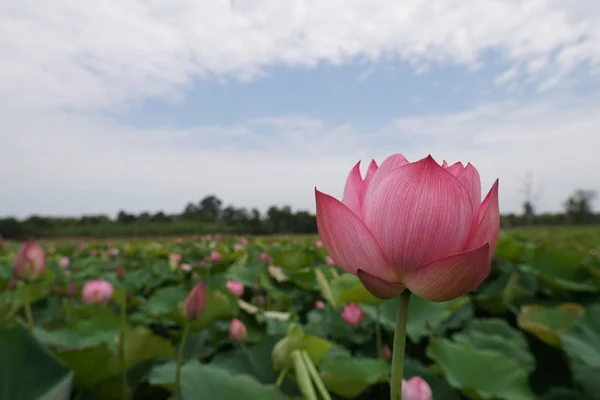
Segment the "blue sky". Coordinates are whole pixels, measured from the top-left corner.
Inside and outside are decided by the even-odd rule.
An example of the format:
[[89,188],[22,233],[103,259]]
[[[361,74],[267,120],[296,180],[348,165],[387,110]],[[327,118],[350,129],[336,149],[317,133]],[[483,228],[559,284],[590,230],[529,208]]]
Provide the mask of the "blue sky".
[[577,188],[600,190],[597,178],[600,116],[600,5],[594,0],[515,2],[488,0],[418,2],[289,0],[207,1],[175,0],[168,3],[106,1],[96,4],[71,0],[51,0],[40,5],[23,2],[0,11],[0,39],[0,51],[7,56],[0,70],[0,182],[3,188],[2,215],[26,216],[33,214],[71,215],[131,211],[180,211],[187,202],[215,193],[227,203],[264,209],[272,204],[288,204],[297,209],[314,210],[313,186],[340,196],[347,173],[357,160],[382,159],[398,151],[414,161],[430,154],[439,160],[472,162],[480,171],[485,188],[500,177],[500,199],[502,212],[519,212],[523,199],[522,189],[527,176],[531,177],[538,210],[559,210],[565,198]]

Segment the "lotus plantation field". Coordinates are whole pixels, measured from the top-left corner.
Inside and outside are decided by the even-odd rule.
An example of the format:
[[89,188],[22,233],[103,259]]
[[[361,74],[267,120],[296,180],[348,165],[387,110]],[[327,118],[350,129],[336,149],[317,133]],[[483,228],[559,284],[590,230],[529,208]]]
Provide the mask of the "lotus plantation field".
[[[390,360],[399,298],[381,301],[367,292],[357,277],[336,268],[317,236],[290,236],[254,237],[209,235],[174,238],[51,241],[31,242],[27,268],[18,254],[23,243],[7,242],[0,248],[0,400],[200,399],[389,399]],[[448,302],[428,302],[412,294],[409,301],[404,379],[420,376],[430,385],[435,400],[481,399],[546,400],[600,399],[600,228],[533,229],[502,230],[492,263],[492,272],[476,291]],[[34,260],[43,250],[47,267],[36,270]]]

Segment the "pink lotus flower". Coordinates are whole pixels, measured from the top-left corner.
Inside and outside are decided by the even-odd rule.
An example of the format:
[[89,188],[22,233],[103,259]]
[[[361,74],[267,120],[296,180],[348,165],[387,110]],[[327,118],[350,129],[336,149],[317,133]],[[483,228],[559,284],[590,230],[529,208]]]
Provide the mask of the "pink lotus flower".
[[180,265],[180,269],[183,271],[188,272],[192,270],[192,268],[190,264],[184,263]]
[[113,287],[111,283],[105,280],[90,280],[85,283],[82,292],[82,301],[87,304],[92,304],[105,303],[109,301],[112,297],[113,293]]
[[35,279],[41,277],[44,273],[46,269],[46,260],[43,248],[34,240],[30,239],[26,243],[22,245],[15,258],[13,269],[13,275],[19,279],[25,278],[30,279]]
[[426,381],[420,377],[416,376],[409,379],[408,381],[404,380],[402,382],[402,400],[432,400],[432,392],[430,387]]
[[316,301],[315,302],[315,308],[318,309],[324,309],[325,307],[325,303],[323,301],[319,300],[318,300]]
[[69,257],[64,256],[59,259],[59,265],[62,269],[66,269],[69,267],[70,261]]
[[356,326],[360,324],[360,323],[364,318],[364,313],[359,304],[355,302],[352,302],[345,305],[343,311],[340,315],[348,324],[352,326]]
[[387,345],[383,345],[381,349],[381,354],[382,358],[388,361],[390,361],[392,358],[392,352],[389,346]]
[[269,264],[271,263],[271,259],[270,255],[266,252],[264,252],[259,255],[259,259],[265,263],[265,264]]
[[333,260],[331,256],[327,256],[326,259],[326,264],[330,266],[335,266],[336,264],[334,260]]
[[182,257],[181,254],[177,253],[172,253],[169,255],[169,259],[175,262],[180,262]]
[[184,303],[184,311],[187,318],[191,320],[195,320],[204,312],[206,304],[206,288],[204,282],[200,282],[191,290]]
[[233,280],[228,280],[226,283],[226,288],[233,294],[238,297],[241,297],[244,293],[244,285],[240,282]]
[[314,245],[315,245],[316,248],[320,248],[324,246],[323,241],[321,240],[317,240]]
[[210,260],[214,262],[218,262],[221,261],[222,257],[222,256],[219,252],[215,251],[212,251],[210,255]]
[[122,266],[118,266],[116,272],[117,278],[120,280],[124,280],[127,274],[127,273],[126,269]]
[[342,202],[315,189],[318,229],[326,248],[337,265],[349,273],[355,274],[372,294],[382,299],[394,298],[407,288],[416,295],[431,301],[447,301],[465,294],[477,288],[490,272],[490,260],[498,239],[499,229],[498,180],[481,203],[481,185],[478,171],[470,164],[457,163],[449,166],[445,161],[441,167],[431,156],[410,164],[400,153],[387,158],[379,168],[373,160],[363,181],[358,162],[348,176]]
[[244,245],[240,243],[236,243],[234,246],[234,250],[237,251],[239,251],[243,249],[244,247]]
[[239,238],[239,243],[243,245],[245,245],[249,243],[249,241],[247,237],[245,236],[243,236]]
[[115,256],[119,255],[120,252],[119,249],[115,248],[111,248],[106,251],[107,256],[108,255],[111,256]]
[[230,323],[229,330],[229,335],[231,339],[237,342],[241,342],[246,340],[247,336],[247,329],[244,323],[237,318],[233,318]]

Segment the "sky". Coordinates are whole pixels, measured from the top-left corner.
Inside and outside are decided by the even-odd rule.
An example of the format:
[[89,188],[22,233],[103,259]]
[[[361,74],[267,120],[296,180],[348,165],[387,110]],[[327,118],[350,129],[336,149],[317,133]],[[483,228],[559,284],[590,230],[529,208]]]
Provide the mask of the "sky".
[[414,162],[430,154],[437,160],[471,162],[480,172],[485,194],[495,179],[500,178],[500,208],[503,213],[520,212],[524,200],[523,189],[529,181],[538,211],[561,211],[564,200],[577,188],[600,190],[600,2],[596,0],[432,0],[425,2],[418,0],[110,0],[91,2],[78,0],[0,1],[0,215],[71,215],[152,211],[180,212],[187,203],[215,193],[226,204],[264,209],[271,205],[291,205],[294,209],[314,211],[314,187],[340,198],[349,169],[361,159],[364,172],[371,158],[379,162],[396,152]]

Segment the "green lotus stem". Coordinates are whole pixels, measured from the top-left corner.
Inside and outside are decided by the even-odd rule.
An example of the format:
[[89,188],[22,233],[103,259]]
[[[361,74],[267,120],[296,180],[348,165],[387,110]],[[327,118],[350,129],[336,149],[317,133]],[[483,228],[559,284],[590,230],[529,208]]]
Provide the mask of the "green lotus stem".
[[317,396],[307,369],[307,367],[299,350],[293,350],[292,355],[294,366],[294,370],[299,388],[300,391],[306,400],[317,400]]
[[127,297],[125,293],[121,306],[120,311],[120,315],[121,329],[119,335],[119,359],[121,374],[121,391],[122,399],[125,400],[128,398],[128,392],[127,373],[125,355],[125,332],[127,328]]
[[277,379],[276,383],[276,387],[278,387],[279,388],[283,381],[289,370],[289,368],[285,367],[280,373]]
[[402,381],[403,377],[404,361],[406,338],[406,329],[409,300],[410,300],[410,293],[408,290],[404,290],[402,294],[400,295],[396,318],[396,326],[393,347],[392,370],[391,368],[390,388],[391,400],[402,400]]
[[32,312],[31,306],[29,301],[26,301],[24,305],[24,311],[27,324],[29,332],[30,331],[32,331],[34,326],[34,322]]
[[177,357],[176,366],[176,379],[175,377],[176,392],[179,392],[181,387],[180,386],[181,369],[182,365],[184,349],[186,344],[189,333],[190,327],[190,323],[186,322],[183,332],[181,341]]
[[376,317],[376,347],[377,353],[376,353],[379,358],[382,358],[381,350],[382,348],[382,334],[381,329],[380,314],[380,310],[379,305],[375,305]]
[[315,366],[305,350],[301,350],[304,361],[307,367],[309,373],[314,383],[322,397],[326,400],[331,400],[331,397],[325,386],[325,385],[320,376]]

